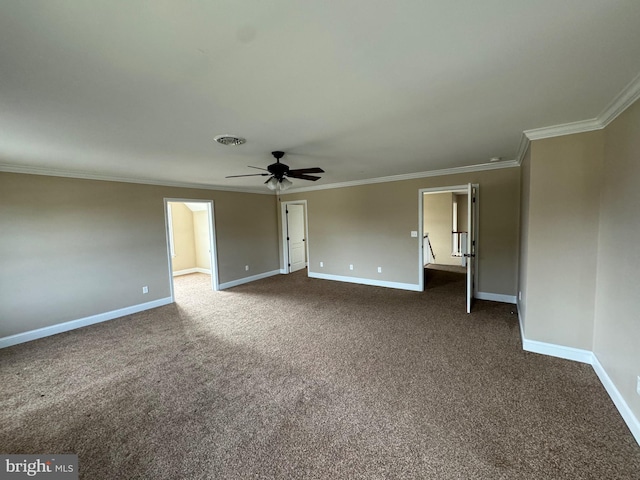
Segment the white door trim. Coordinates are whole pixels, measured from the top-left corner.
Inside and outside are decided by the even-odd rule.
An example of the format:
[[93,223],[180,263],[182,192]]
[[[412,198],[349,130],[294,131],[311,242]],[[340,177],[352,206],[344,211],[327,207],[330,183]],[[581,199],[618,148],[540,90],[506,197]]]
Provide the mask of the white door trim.
[[287,222],[286,207],[293,204],[302,205],[304,210],[305,247],[306,251],[307,267],[307,273],[308,275],[310,262],[309,251],[308,219],[307,200],[296,200],[292,201],[281,202],[281,229],[282,249],[283,267],[280,272],[286,274],[290,273],[289,260],[289,251],[287,239]]
[[170,225],[168,213],[169,203],[203,203],[207,204],[208,218],[209,228],[211,279],[212,290],[216,291],[219,290],[218,265],[217,258],[217,247],[214,214],[214,200],[176,198],[164,198],[165,229],[167,248],[168,268],[171,298],[171,302],[175,301],[174,293],[173,276],[172,259],[170,243]]
[[[418,282],[419,287],[418,291],[424,291],[424,255],[423,248],[424,214],[423,195],[426,193],[444,193],[453,192],[466,194],[468,189],[468,184],[462,185],[425,188],[419,189],[418,194],[418,205],[419,209],[418,216]],[[476,296],[478,291],[478,256],[479,244],[478,240],[479,224],[479,184],[471,184],[476,190],[476,214],[474,219],[475,223],[476,241],[476,255],[473,259],[474,263],[474,296]]]

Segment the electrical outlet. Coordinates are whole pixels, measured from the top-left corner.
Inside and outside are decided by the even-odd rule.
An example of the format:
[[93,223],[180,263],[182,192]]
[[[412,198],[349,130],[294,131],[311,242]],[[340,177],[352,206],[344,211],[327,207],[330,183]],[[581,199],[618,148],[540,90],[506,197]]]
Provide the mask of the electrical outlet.
[[144,294],[148,294],[149,291],[148,286],[143,286],[142,289],[142,293]]
[[382,273],[382,267],[378,267],[377,270],[378,273]]
[[320,267],[322,268],[324,266],[322,260],[320,263]]
[[640,376],[638,376],[637,379],[637,394],[640,395]]
[[349,267],[350,270],[353,270],[354,269],[353,264],[350,264]]
[[416,238],[417,238],[418,235],[416,234],[419,232],[415,231],[411,231],[411,237]]
[[245,271],[249,271],[249,265],[245,265]]

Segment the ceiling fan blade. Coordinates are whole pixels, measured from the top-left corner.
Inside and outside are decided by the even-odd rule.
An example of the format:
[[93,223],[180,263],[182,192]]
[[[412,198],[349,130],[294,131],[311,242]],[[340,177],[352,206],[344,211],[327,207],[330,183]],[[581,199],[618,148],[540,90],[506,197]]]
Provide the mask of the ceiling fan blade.
[[252,168],[261,170],[269,172],[268,171],[268,170],[264,168],[252,166],[248,166],[248,168]]
[[320,179],[321,177],[314,176],[302,174],[296,174],[291,172],[293,171],[289,171],[287,175],[288,177],[293,178],[307,180],[312,181],[316,181]]
[[235,178],[239,177],[258,176],[267,176],[271,174],[267,173],[262,173],[260,174],[253,174],[237,175],[227,176],[224,178]]
[[310,168],[306,168],[289,170],[289,175],[293,174],[295,175],[299,174],[316,173],[325,173],[324,170],[318,167],[312,167]]

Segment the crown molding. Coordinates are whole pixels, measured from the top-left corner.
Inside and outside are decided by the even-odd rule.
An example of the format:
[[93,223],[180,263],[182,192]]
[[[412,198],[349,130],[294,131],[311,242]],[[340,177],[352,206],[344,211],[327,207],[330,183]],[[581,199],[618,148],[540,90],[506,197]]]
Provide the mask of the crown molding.
[[491,163],[486,163],[460,167],[397,175],[367,179],[336,183],[314,186],[297,188],[293,188],[281,193],[281,195],[286,195],[290,193],[296,193],[339,188],[343,188],[363,185],[401,181],[424,178],[465,173],[516,167],[520,166],[517,159]]
[[521,157],[516,159],[492,163],[486,163],[460,167],[381,177],[322,185],[289,189],[284,192],[274,192],[267,190],[203,184],[165,181],[149,179],[129,178],[94,174],[76,171],[71,171],[7,164],[0,164],[0,172],[28,174],[105,181],[152,185],[185,188],[212,190],[226,191],[267,195],[285,195],[289,193],[294,193],[329,189],[416,179],[421,178],[440,176],[506,168],[517,167],[521,165]]
[[640,98],[640,73],[624,88],[596,118],[523,131],[516,158],[512,160],[421,172],[366,179],[290,189],[285,192],[273,192],[255,188],[246,188],[204,184],[164,181],[151,179],[129,178],[95,174],[77,171],[68,171],[8,164],[0,164],[0,172],[31,174],[141,184],[198,189],[214,190],[267,195],[283,195],[294,193],[313,191],[399,181],[506,168],[521,166],[531,141],[603,129],[635,102]]
[[604,128],[636,101],[640,98],[640,73],[626,86],[596,118],[535,129],[525,130],[522,135],[515,160],[504,161],[497,163],[489,163],[409,174],[384,177],[291,189],[281,194],[295,193],[372,184],[439,176],[521,166],[531,141],[541,139],[599,130]]
[[536,140],[561,136],[592,131],[602,129],[603,126],[599,119],[595,118],[592,119],[562,124],[534,129],[526,130],[522,133],[531,141]]
[[603,128],[610,124],[610,123],[640,98],[640,73],[611,101],[611,102],[600,114],[598,118],[601,123]]
[[27,174],[93,180],[151,185],[195,189],[225,191],[243,193],[248,193],[266,195],[274,195],[271,191],[255,188],[245,188],[193,183],[165,181],[160,180],[110,176],[77,171],[72,171],[8,164],[0,164],[0,172]]
[[603,129],[622,113],[637,100],[640,98],[640,73],[624,88],[596,118],[575,122],[528,130],[523,131],[529,140],[537,140],[541,139],[586,132]]
[[521,166],[525,156],[530,144],[529,138],[523,133],[521,136],[521,139],[515,161],[516,161],[518,166]]

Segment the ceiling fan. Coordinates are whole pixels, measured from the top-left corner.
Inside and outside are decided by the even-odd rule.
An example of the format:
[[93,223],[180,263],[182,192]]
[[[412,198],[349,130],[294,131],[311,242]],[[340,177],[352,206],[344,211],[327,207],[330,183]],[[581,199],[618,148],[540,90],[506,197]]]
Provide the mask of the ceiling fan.
[[228,176],[224,178],[231,178],[253,176],[271,176],[265,183],[270,190],[287,190],[293,183],[286,177],[312,181],[316,181],[321,178],[317,176],[307,175],[310,173],[324,173],[323,169],[316,167],[297,169],[290,169],[287,165],[280,163],[280,159],[286,154],[281,151],[270,152],[276,160],[276,163],[270,164],[266,169],[258,167],[250,166],[248,167],[263,170],[268,173],[263,173]]

